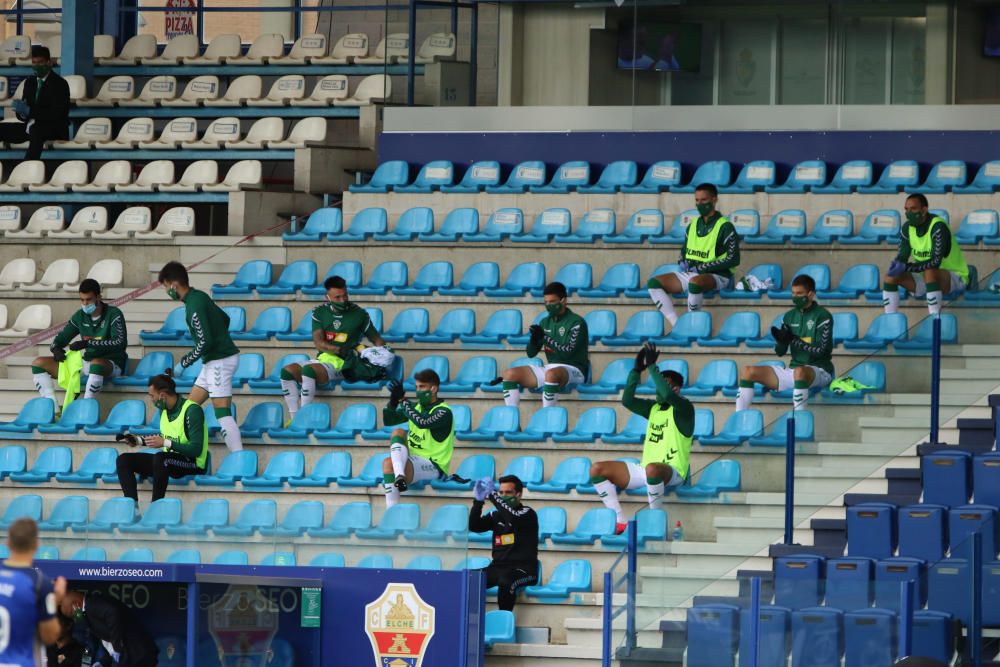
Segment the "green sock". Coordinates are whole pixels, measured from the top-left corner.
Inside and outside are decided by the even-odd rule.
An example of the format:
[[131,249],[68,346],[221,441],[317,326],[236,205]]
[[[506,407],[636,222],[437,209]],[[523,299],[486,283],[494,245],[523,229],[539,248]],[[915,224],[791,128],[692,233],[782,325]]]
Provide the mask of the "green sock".
[[602,476],[594,476],[589,478],[589,484],[593,485],[607,480],[608,479]]
[[809,387],[809,383],[805,380],[794,380],[794,389],[806,389]]
[[653,485],[658,484],[663,482],[663,479],[658,477],[647,477],[647,484]]
[[753,388],[754,386],[754,382],[749,380],[745,380],[741,379],[740,381],[739,379],[739,387],[748,388]]
[[704,291],[702,287],[698,285],[693,282],[689,282],[688,287],[688,292],[691,294],[699,294]]
[[519,385],[515,382],[503,381],[501,386],[502,390],[510,390],[517,389]]
[[899,288],[898,284],[883,283],[883,291],[890,292],[898,292]]
[[654,278],[650,278],[647,282],[647,288],[652,289],[662,289],[662,285]]
[[38,367],[32,365],[31,368],[31,372],[33,375],[47,373],[47,372],[44,368]]
[[405,444],[405,437],[398,435],[393,435],[390,440],[390,444]]
[[383,478],[384,484],[390,485],[394,483],[395,478],[392,473],[383,473]]
[[931,292],[940,291],[940,285],[936,282],[930,282],[926,284],[926,291]]
[[291,381],[295,379],[293,375],[288,371],[286,369],[282,368],[280,372],[280,380]]
[[231,409],[228,407],[214,407],[214,413],[217,419],[220,418],[231,416]]

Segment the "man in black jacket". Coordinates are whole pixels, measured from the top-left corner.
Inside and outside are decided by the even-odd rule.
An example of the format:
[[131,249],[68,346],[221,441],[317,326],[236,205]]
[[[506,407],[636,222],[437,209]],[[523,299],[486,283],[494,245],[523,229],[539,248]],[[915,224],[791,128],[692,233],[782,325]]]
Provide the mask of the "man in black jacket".
[[[95,592],[85,593],[71,591],[66,594],[60,605],[60,610],[63,615],[74,619],[74,635],[82,634],[87,641],[81,642],[90,649],[92,655],[101,655],[100,664],[104,667],[155,667],[158,662],[158,648],[133,611],[118,601]],[[102,646],[103,651],[97,649]]]
[[0,123],[0,140],[9,143],[29,142],[24,160],[39,160],[45,141],[68,138],[70,95],[67,81],[53,71],[48,48],[36,44],[31,51],[31,59],[34,75],[27,78],[24,83],[22,97],[13,101],[12,106],[20,123]]
[[[537,583],[538,561],[538,518],[533,509],[522,504],[523,483],[516,475],[500,477],[498,491],[494,489],[493,479],[478,480],[474,487],[474,501],[470,510],[469,530],[473,532],[493,531],[492,561],[486,570],[487,588],[498,586],[498,608],[504,610],[513,611],[518,591],[523,587]],[[482,511],[486,497],[495,505],[497,511],[483,516]]]

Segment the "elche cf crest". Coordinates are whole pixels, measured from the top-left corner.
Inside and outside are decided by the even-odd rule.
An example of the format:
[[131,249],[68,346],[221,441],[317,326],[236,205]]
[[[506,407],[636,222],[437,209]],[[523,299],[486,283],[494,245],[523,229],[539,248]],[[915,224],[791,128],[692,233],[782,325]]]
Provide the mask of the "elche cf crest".
[[374,653],[376,667],[420,667],[427,647],[434,633],[435,625],[435,608],[422,600],[412,583],[389,583],[381,595],[365,607],[365,628]]

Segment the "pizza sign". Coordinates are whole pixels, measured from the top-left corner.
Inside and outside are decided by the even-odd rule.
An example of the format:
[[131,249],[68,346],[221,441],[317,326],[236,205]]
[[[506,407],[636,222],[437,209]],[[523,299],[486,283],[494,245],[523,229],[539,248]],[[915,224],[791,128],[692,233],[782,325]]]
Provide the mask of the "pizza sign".
[[165,12],[165,32],[168,40],[180,35],[194,34],[194,22],[195,14],[193,10],[195,6],[195,0],[166,0],[166,7],[175,7],[187,11],[169,11]]

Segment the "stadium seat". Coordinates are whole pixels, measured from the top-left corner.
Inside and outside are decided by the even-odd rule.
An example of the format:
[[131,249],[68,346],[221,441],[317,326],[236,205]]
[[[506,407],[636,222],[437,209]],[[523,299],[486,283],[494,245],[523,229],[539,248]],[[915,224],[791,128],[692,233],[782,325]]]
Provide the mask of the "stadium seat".
[[[169,554],[164,562],[171,564],[201,564],[202,560],[201,552],[197,549],[179,549]],[[163,658],[160,658],[160,664],[163,665]],[[174,656],[177,657],[182,654],[174,653]],[[176,665],[182,665],[183,663],[177,661]],[[163,655],[163,649],[161,646],[161,655]]]
[[846,611],[860,609],[866,609],[871,606],[873,594],[873,587],[874,561],[868,558],[845,557],[828,560],[826,564],[826,606],[840,609]]
[[863,187],[871,185],[873,177],[873,171],[872,162],[865,160],[855,160],[844,163],[836,172],[829,185],[811,186],[810,191],[815,194],[849,194]]
[[439,189],[443,186],[452,184],[454,176],[454,167],[451,161],[439,160],[426,163],[420,170],[412,183],[403,185],[396,185],[393,190],[398,193],[429,193]]
[[519,412],[515,407],[503,405],[490,408],[482,418],[478,427],[472,431],[456,432],[457,440],[466,441],[495,441],[506,434],[519,431]]
[[[137,65],[142,59],[156,56],[156,37],[150,34],[132,36],[126,41],[118,55],[114,56],[114,38],[109,35],[95,35],[95,62],[100,65]],[[104,49],[98,50],[98,38],[110,37],[111,55],[98,55],[98,53],[106,52],[106,40]]]
[[283,54],[284,46],[284,36],[276,33],[259,34],[254,40],[245,54],[238,53],[234,56],[226,57],[226,65],[255,65],[270,64],[274,58],[278,58]]
[[612,162],[605,166],[597,181],[592,185],[577,188],[579,192],[585,194],[612,194],[625,187],[635,185],[637,178],[637,166],[635,162],[623,160]]
[[246,478],[254,477],[257,473],[257,453],[249,450],[228,453],[214,474],[197,475],[194,480],[197,486],[235,486],[236,482]]
[[264,380],[252,380],[248,383],[251,389],[258,391],[280,390],[280,372],[283,367],[290,364],[301,364],[309,360],[309,356],[301,353],[292,353],[286,355],[279,360],[272,369],[269,375]]
[[328,64],[345,65],[353,62],[354,58],[367,56],[368,50],[368,37],[366,33],[350,33],[343,36],[333,45],[329,55],[325,55],[325,44],[322,52],[311,55],[310,60],[311,64]]
[[[720,493],[728,491],[739,491],[741,487],[741,468],[738,461],[721,459],[714,461],[707,466],[700,474],[697,482],[690,486],[681,486],[676,488],[678,497],[694,498],[717,497]],[[701,442],[706,445],[706,439],[702,437]]]
[[19,445],[7,445],[0,447],[0,480],[4,479],[11,473],[23,472],[26,467],[26,452],[25,448]]
[[[467,359],[453,379],[448,382],[442,382],[440,388],[441,392],[453,392],[470,393],[491,381],[497,376],[497,366],[494,357],[480,356]],[[415,341],[428,340],[427,336],[415,337]]]
[[[927,351],[931,350],[933,342],[933,326],[934,318],[928,317],[922,319],[914,329],[909,339],[893,341],[893,347],[897,350],[906,350]],[[953,344],[957,342],[957,320],[954,314],[945,313],[940,315],[941,329],[941,341],[945,344]]]
[[484,646],[489,651],[495,644],[502,643],[513,643],[516,641],[515,636],[515,618],[513,612],[498,609],[489,611],[485,615]]
[[376,428],[376,411],[374,405],[367,403],[357,403],[349,406],[341,411],[332,429],[319,429],[314,432],[314,436],[321,441],[340,441],[340,444],[353,444],[356,435],[364,431],[369,431]]
[[862,389],[855,392],[837,392],[827,389],[822,392],[824,399],[857,399],[869,393],[879,393],[885,391],[886,383],[886,375],[885,366],[881,361],[864,361],[849,369],[849,376],[861,384],[873,387],[872,389]]
[[286,439],[306,438],[315,431],[328,429],[330,425],[330,406],[325,403],[312,403],[301,408],[295,415],[287,428],[273,429],[268,432],[269,438]]
[[847,507],[847,526],[848,554],[853,557],[863,557],[877,559],[890,558],[895,552],[897,539],[896,530],[896,506],[886,503],[865,503]]
[[[666,511],[659,509],[643,509],[635,514],[637,529],[636,538],[640,549],[645,547],[648,541],[666,541],[668,520]],[[606,548],[620,549],[627,544],[627,532],[617,535],[602,535],[601,540],[602,546]]]
[[509,238],[513,243],[546,243],[556,236],[569,234],[571,227],[571,215],[569,210],[564,208],[550,208],[539,212],[535,219],[530,232],[522,234],[514,234]]
[[392,77],[378,74],[368,76],[363,79],[350,97],[333,99],[333,104],[337,107],[356,107],[367,106],[377,102],[383,102],[392,96]]
[[382,334],[383,339],[389,342],[404,342],[418,334],[427,334],[429,326],[429,316],[426,308],[407,308],[398,312],[391,324]]
[[[230,116],[217,118],[211,121],[204,133],[200,138],[180,142],[179,146],[186,150],[208,150],[221,149],[226,142],[239,140],[241,133],[240,122],[238,118]],[[215,100],[205,100],[206,104]]]
[[274,528],[277,524],[277,505],[274,500],[266,499],[257,499],[249,502],[242,508],[235,522],[230,525],[214,527],[212,532],[216,535],[232,537],[249,537],[264,528]]
[[[322,278],[318,280],[315,286],[302,287],[300,291],[305,295],[314,296],[325,296],[326,292],[324,285],[327,279],[334,276],[339,276],[344,279],[348,289],[353,289],[362,285],[362,266],[360,262],[353,260],[343,260],[337,262],[330,267]],[[306,338],[289,338],[286,340],[304,340],[311,341],[311,324],[305,330]],[[311,323],[311,311],[307,314]]]
[[321,501],[311,500],[313,501],[300,501],[288,508],[280,523],[274,527],[263,527],[259,530],[261,535],[267,537],[278,537],[295,538],[304,535],[308,530],[321,528],[323,524],[324,506]]
[[405,296],[428,296],[439,289],[452,287],[453,279],[453,269],[451,261],[439,261],[426,263],[418,273],[412,284],[393,288],[394,294]]
[[13,205],[4,205],[0,207],[0,232],[5,234],[11,231],[15,231],[21,228],[21,210],[19,206]]
[[[82,428],[96,425],[99,421],[99,407],[96,399],[77,398],[67,406],[55,424],[41,424],[37,427],[38,433],[51,434],[57,433],[64,434],[75,434]],[[102,450],[92,450],[92,453]]]
[[821,603],[823,597],[824,559],[819,556],[808,554],[802,554],[781,557],[774,559],[774,603],[793,610],[815,607]]
[[102,84],[96,95],[92,98],[81,98],[74,101],[78,107],[98,107],[113,106],[120,100],[131,100],[135,95],[135,82],[132,76],[126,75],[108,77]]
[[244,487],[273,488],[280,488],[286,483],[290,484],[293,479],[298,479],[304,477],[304,458],[303,453],[295,450],[290,452],[281,452],[271,457],[264,471],[260,476],[248,477],[241,480]]
[[460,182],[455,185],[441,185],[440,191],[446,193],[472,193],[481,192],[485,188],[499,185],[500,179],[500,163],[495,161],[482,161],[474,163],[467,168]]
[[944,558],[947,548],[946,524],[948,508],[944,506],[926,503],[901,508],[898,513],[898,556],[917,558],[932,563]]
[[383,554],[369,554],[358,561],[355,567],[367,569],[393,569],[393,560],[391,556]]
[[797,163],[791,170],[784,184],[766,187],[764,192],[794,194],[808,192],[812,187],[823,186],[826,182],[826,163],[820,160],[808,160]]
[[[32,214],[27,224],[23,229],[6,232],[6,237],[12,239],[39,239],[48,232],[61,230],[65,223],[64,212],[61,206],[42,206]],[[22,261],[18,263],[12,263],[11,266],[28,266],[27,262]],[[32,270],[30,282],[34,282],[34,271]]]
[[561,243],[583,243],[590,244],[603,237],[614,233],[616,216],[614,210],[609,208],[598,208],[589,211],[580,219],[572,233],[562,233],[555,236],[555,241]]
[[845,667],[863,667],[874,664],[893,664],[896,658],[897,638],[896,628],[897,624],[896,612],[884,609],[859,609],[845,613],[843,618],[844,624]]
[[208,531],[217,527],[227,525],[229,516],[229,501],[221,498],[210,498],[202,501],[194,508],[188,520],[184,522],[165,526],[164,530],[169,535],[205,535]]
[[152,225],[152,213],[149,207],[143,206],[134,206],[127,208],[120,213],[111,229],[104,231],[96,231],[91,234],[92,238],[100,240],[126,240],[138,233],[150,232]]
[[445,542],[449,536],[453,536],[455,540],[460,541],[464,540],[464,534],[468,533],[469,510],[468,506],[464,504],[451,504],[438,507],[430,518],[426,528],[410,530],[405,533],[406,540],[437,542]]
[[[414,62],[418,64],[430,64],[442,60],[454,60],[456,45],[456,38],[453,33],[439,32],[430,34],[421,44],[415,53]],[[398,57],[401,64],[409,62],[408,53],[404,53]]]
[[502,287],[488,288],[483,289],[485,295],[489,297],[516,297],[523,296],[528,292],[542,289],[546,281],[545,265],[540,262],[527,262],[518,265],[512,269]]
[[18,519],[23,518],[30,518],[37,522],[41,522],[42,510],[42,500],[41,496],[33,494],[25,494],[13,497],[5,508],[3,516],[0,520],[0,529],[4,530],[8,530],[11,524]]
[[604,436],[601,441],[611,444],[638,444],[642,443],[647,427],[647,419],[638,415],[632,414],[621,431],[612,435]]
[[662,235],[664,222],[663,213],[658,209],[642,209],[632,214],[620,234],[605,235],[603,240],[607,243],[626,244],[636,244],[641,243],[651,237],[657,237]]
[[696,340],[707,337],[711,333],[712,324],[711,315],[703,311],[688,312],[681,315],[671,330],[666,336],[659,337],[654,341],[659,345],[668,346],[691,347]]
[[273,117],[265,117],[255,120],[244,137],[235,140],[225,141],[224,148],[231,150],[262,150],[266,148],[279,148],[275,144],[281,141],[284,136],[284,123],[281,118]]
[[108,561],[106,550],[102,547],[91,546],[89,547],[82,547],[75,552],[70,558],[70,560],[81,561]]
[[997,191],[998,186],[1000,186],[1000,163],[996,160],[992,160],[982,164],[973,179],[968,185],[952,187],[952,191],[959,194],[991,194]]
[[440,557],[435,555],[418,555],[411,559],[406,565],[404,569],[438,571],[443,569],[443,564]]
[[[567,598],[570,593],[591,591],[591,564],[589,560],[581,559],[569,559],[560,562],[551,576],[547,584],[530,586],[524,589],[527,596],[544,599],[560,599]],[[610,512],[610,510],[591,510]],[[612,533],[613,531],[613,512],[612,514]]]
[[[138,147],[145,150],[175,150],[185,143],[195,142],[197,138],[197,121],[191,117],[175,118],[166,124],[157,139],[139,142]],[[177,184],[165,186],[165,190],[175,192],[195,192],[199,186],[207,182],[214,184],[217,180],[217,164],[213,161],[199,160],[188,166]],[[206,170],[206,164],[215,169],[214,174]]]
[[549,480],[545,482],[524,482],[528,489],[533,491],[557,493],[567,493],[578,485],[585,485],[589,483],[589,471],[591,464],[590,459],[585,457],[572,457],[560,461]]
[[[952,660],[955,650],[954,623],[951,615],[946,612],[933,610],[915,610],[913,620],[912,646],[911,655],[925,656],[941,662],[947,664]],[[987,621],[991,626],[996,623],[991,619]]]
[[405,185],[408,181],[408,164],[404,161],[397,160],[384,162],[377,167],[368,183],[363,185],[351,185],[349,191],[353,193],[384,193],[397,187]]
[[[288,333],[291,329],[291,312],[286,306],[274,306],[265,309],[258,316],[249,330],[237,332],[231,332],[231,337],[235,340],[265,341],[279,333]],[[308,284],[312,284],[316,280],[314,275]],[[257,291],[264,290],[260,286]],[[269,289],[278,289],[273,287]]]
[[742,168],[735,181],[730,185],[719,188],[719,192],[723,194],[750,194],[763,191],[767,187],[775,185],[775,165],[773,161],[767,160],[757,160],[746,163]]
[[[168,99],[159,100],[160,105],[166,107],[195,107],[200,106],[207,101],[218,99],[221,89],[218,76],[213,75],[201,75],[190,78],[184,89],[179,96]],[[190,121],[190,127],[185,125],[183,132],[191,137],[186,140],[194,140],[196,128],[193,118],[185,118],[174,120],[170,124],[180,121]]]
[[136,232],[135,236],[136,240],[171,240],[176,235],[193,233],[195,224],[194,211],[191,207],[178,206],[170,208],[161,215],[155,228],[147,232]]
[[544,476],[544,465],[540,456],[518,456],[511,461],[506,467],[500,477],[511,475],[516,475],[526,486],[529,482],[537,484],[541,483]]
[[594,407],[587,410],[579,416],[572,431],[565,431],[553,430],[551,436],[553,442],[565,442],[592,443],[603,436],[615,433],[617,427],[616,414],[613,408],[607,407]]
[[345,567],[345,559],[343,555],[335,552],[324,552],[313,557],[309,564],[312,567],[323,567],[340,568]]
[[145,405],[143,401],[135,399],[127,399],[114,405],[102,424],[94,426],[85,427],[83,431],[89,435],[114,435],[124,432],[130,428],[142,426],[145,422]]
[[862,245],[879,244],[894,238],[898,236],[900,228],[900,212],[890,209],[881,209],[868,214],[861,228],[856,235],[838,238],[838,243],[852,245]]
[[406,285],[408,277],[407,263],[398,261],[389,261],[378,264],[365,284],[352,290],[355,294],[368,295],[383,295],[390,290]]
[[894,557],[878,561],[875,566],[875,607],[887,609],[897,612],[901,609],[900,600],[901,595],[900,584],[909,581],[914,582],[914,605],[917,609],[922,608],[927,597],[927,582],[925,572],[925,562],[912,558]]
[[408,35],[404,33],[392,33],[384,36],[377,45],[373,54],[369,55],[355,55],[354,60],[354,64],[369,64],[374,65],[393,64],[404,54],[408,53]]
[[644,310],[633,314],[629,319],[625,327],[618,336],[604,338],[602,342],[606,346],[616,347],[640,345],[648,339],[660,339],[663,335],[663,316],[657,311]]
[[559,406],[551,406],[542,408],[534,413],[526,427],[520,432],[510,432],[505,435],[506,440],[516,442],[543,442],[556,433],[565,433],[567,429],[568,415],[565,407]]
[[[759,612],[758,625],[757,664],[761,666],[782,667],[787,664],[788,653],[790,648],[789,634],[791,610],[773,605],[762,605]],[[750,631],[751,613],[747,608],[740,611],[740,640],[739,649],[740,655],[738,667],[750,667],[752,650],[750,648],[753,636]]]
[[[262,96],[263,87],[262,78],[257,75],[243,75],[235,78],[230,81],[224,94],[216,98],[203,100],[203,105],[207,107],[237,107],[247,105],[249,100],[257,99]],[[237,123],[235,135],[239,135],[239,124]],[[238,137],[231,137],[226,140],[234,140]]]
[[692,177],[686,185],[675,185],[670,187],[670,192],[675,193],[693,193],[697,185],[708,183],[721,187],[728,185],[731,180],[731,169],[730,164],[726,161],[710,161],[701,164],[696,170]]
[[970,473],[971,455],[963,451],[946,452],[941,451],[921,457],[922,483],[924,491],[924,502],[934,504],[948,506],[961,506],[967,503],[971,490],[971,478]]
[[697,339],[700,347],[737,347],[747,339],[760,337],[760,318],[756,312],[739,312],[729,316],[720,329],[716,336]]
[[30,186],[34,185],[36,186],[45,183],[45,170],[44,163],[39,160],[25,160],[18,163],[11,171],[7,177],[6,181],[0,184],[0,192],[21,192],[26,190]]
[[561,194],[574,191],[589,184],[590,180],[590,164],[584,161],[571,161],[563,164],[558,168],[549,183],[545,185],[533,185],[528,188],[531,193]]
[[76,289],[80,282],[79,261],[72,258],[63,258],[55,260],[47,266],[42,276],[36,284],[22,285],[21,289],[25,291],[54,291],[63,290],[68,291]]
[[273,284],[256,286],[258,293],[264,295],[294,295],[297,290],[315,285],[317,281],[317,267],[315,262],[311,260],[298,260],[286,265],[279,277]]
[[180,526],[182,515],[182,504],[180,499],[174,498],[161,498],[148,505],[141,517],[136,523],[120,526],[119,531],[125,533],[157,534],[168,526]]
[[850,237],[853,233],[854,218],[851,211],[844,209],[825,211],[816,222],[812,232],[805,236],[791,238],[792,244],[823,245],[828,245],[837,240]]
[[543,161],[528,161],[517,164],[509,175],[507,180],[503,185],[493,186],[488,186],[484,189],[487,193],[504,194],[517,194],[524,193],[530,188],[544,185],[546,178],[546,167]]
[[[172,353],[164,351],[157,351],[146,354],[138,363],[130,375],[114,378],[114,384],[119,385],[140,387],[145,388],[151,378],[162,373],[167,369],[172,369],[174,365],[174,359]],[[164,326],[173,326],[177,319],[169,317]],[[169,339],[165,336],[162,338],[153,336],[150,340],[176,340],[176,338]],[[183,317],[183,307],[178,309]],[[181,331],[173,330],[181,335]],[[185,326],[183,333],[187,331]]]
[[349,452],[333,452],[324,455],[316,462],[310,474],[305,477],[291,477],[286,480],[291,487],[327,487],[331,484],[343,478],[351,478],[352,458]]
[[[466,458],[457,468],[452,478],[436,480],[431,481],[432,488],[440,491],[451,490],[455,491],[466,490],[471,490],[473,486],[473,480],[481,479],[487,477],[495,479],[495,460],[492,455],[484,454],[478,454]],[[467,482],[457,481],[456,477],[471,480]]]
[[147,80],[139,94],[134,99],[119,99],[116,104],[121,107],[155,107],[164,101],[175,99],[179,93],[176,76],[168,75],[154,76]]
[[88,182],[88,166],[86,161],[80,160],[69,160],[59,164],[46,183],[29,185],[28,190],[32,192],[66,192],[74,185],[81,185]]
[[434,219],[433,209],[426,207],[416,207],[407,210],[400,216],[391,233],[376,233],[373,238],[377,241],[411,241],[419,235],[433,233]]
[[761,434],[763,430],[763,415],[759,410],[749,409],[735,412],[729,416],[722,430],[714,436],[700,438],[701,445],[738,446],[750,438]]
[[1000,453],[992,452],[986,452],[975,456],[972,463],[973,483],[972,487],[974,500],[977,505],[988,505],[996,507],[1000,506],[1000,485],[997,478],[1000,477]]
[[734,605],[724,604],[708,604],[688,608],[686,625],[687,663],[692,667],[732,667],[735,661],[739,638],[739,626],[740,608]]
[[954,237],[960,245],[976,245],[982,240],[996,238],[998,229],[998,216],[997,211],[990,209],[979,209],[971,211],[964,217],[958,230],[954,233]]
[[806,410],[786,412],[773,423],[767,436],[750,437],[749,442],[750,446],[767,446],[784,447],[786,442],[787,421],[792,418],[796,419],[794,435],[796,442],[811,442],[814,438],[814,418],[812,413]]
[[59,230],[51,230],[47,232],[48,238],[83,238],[93,233],[105,231],[108,226],[108,216],[107,209],[102,206],[86,206],[76,211],[68,228]]
[[552,542],[556,544],[594,544],[596,540],[607,535],[613,535],[615,531],[615,516],[613,511],[606,508],[595,508],[587,511],[580,519],[572,532],[551,537]]
[[[978,532],[981,536],[981,558],[986,561],[991,561],[995,559],[997,551],[996,544],[996,522],[997,508],[987,505],[963,505],[951,507],[948,517],[948,539],[950,547],[950,558],[972,559],[972,534]],[[12,479],[16,479],[14,475],[10,475]]]
[[[33,332],[46,329],[51,325],[51,307],[47,304],[34,304],[26,307],[19,313],[11,327],[7,329],[0,330],[0,338],[23,338]],[[6,286],[0,285],[0,290]],[[0,272],[0,279],[2,279],[2,272]]]
[[475,311],[468,308],[449,309],[443,316],[434,331],[428,334],[419,334],[413,336],[414,341],[426,343],[445,343],[452,342],[460,336],[474,334],[475,328]]
[[121,127],[114,139],[95,141],[94,148],[108,150],[126,150],[136,148],[140,142],[151,142],[154,138],[154,131],[153,120],[148,117],[133,117],[126,121]]
[[473,208],[458,208],[451,211],[447,214],[440,228],[436,233],[428,232],[420,233],[417,237],[422,241],[437,241],[456,242],[462,237],[478,233],[479,227],[479,215],[477,210]]
[[414,503],[400,503],[387,509],[375,527],[355,530],[355,534],[362,539],[394,539],[398,536],[418,528],[420,523],[420,506]]
[[870,291],[881,290],[878,267],[873,264],[859,264],[849,268],[840,279],[835,289],[821,292],[817,291],[820,299],[855,299]]
[[804,236],[806,231],[806,215],[804,211],[799,209],[788,209],[776,213],[771,219],[763,234],[742,238],[743,242],[751,244],[782,244],[795,238]]
[[735,387],[738,379],[738,371],[735,361],[728,359],[716,359],[707,363],[700,372],[695,382],[683,388],[681,393],[686,396],[697,396],[704,397],[713,396],[723,389]]
[[871,350],[875,351],[884,349],[891,343],[898,341],[905,341],[907,337],[907,330],[908,326],[905,315],[900,313],[888,314],[884,313],[876,317],[863,337],[857,340],[844,342],[844,347],[848,349]]
[[248,555],[245,551],[239,550],[228,550],[220,553],[213,559],[212,564],[217,565],[249,565],[249,560]]
[[371,456],[367,461],[361,472],[355,477],[338,480],[339,486],[352,487],[371,487],[379,485],[383,481],[382,461],[388,457],[388,453],[379,453]]
[[901,192],[919,184],[919,170],[917,162],[912,160],[900,160],[889,163],[882,172],[878,181],[872,186],[859,186],[857,192],[865,194],[887,194]]
[[688,209],[679,213],[674,217],[669,229],[665,234],[658,236],[651,236],[648,241],[653,244],[682,245],[685,241],[688,231],[689,225],[697,220],[699,216],[695,209]]
[[[831,282],[829,265],[823,264],[807,264],[798,269],[794,275],[792,280],[799,275],[807,275],[814,279],[817,292],[829,290]],[[791,290],[791,280],[787,289],[773,289],[768,292],[769,296],[772,300],[777,299],[790,299],[792,295]]]
[[909,193],[941,194],[966,185],[967,179],[967,167],[965,161],[955,160],[945,160],[934,165],[926,179],[921,185],[907,189]]
[[470,242],[499,242],[513,235],[520,234],[523,229],[523,214],[520,208],[501,208],[491,214],[482,230],[477,233],[463,233],[463,240]]
[[60,498],[49,512],[47,519],[38,524],[39,530],[50,532],[63,532],[75,525],[85,525],[89,519],[89,500],[87,496],[79,495],[72,495]]
[[[969,625],[971,618],[972,601],[969,593],[970,587],[971,567],[966,559],[953,557],[931,564],[928,569],[927,580],[927,600],[929,609],[947,613],[953,616],[964,625]],[[984,604],[987,599],[984,595]]]
[[241,160],[232,164],[221,182],[217,184],[203,184],[202,189],[207,192],[236,192],[241,190],[258,189],[262,184],[262,163],[258,160]]
[[114,160],[105,163],[99,168],[90,183],[72,186],[72,192],[81,192],[100,193],[112,191],[117,186],[132,183],[132,168],[130,162],[126,160]]
[[85,524],[70,526],[75,533],[112,533],[116,529],[133,524],[136,519],[136,503],[132,498],[116,497],[105,501],[97,511],[93,521]]
[[[367,502],[350,502],[338,507],[327,525],[320,528],[314,527],[307,530],[310,536],[316,538],[326,538],[347,537],[356,530],[367,529],[371,527],[371,504]],[[381,475],[381,465],[379,461],[379,471]]]
[[37,484],[47,482],[58,474],[68,474],[72,469],[72,452],[69,447],[61,446],[53,446],[45,449],[40,452],[34,464],[29,470],[22,472],[13,472],[9,473],[9,479],[14,482]]
[[293,98],[288,101],[292,107],[330,107],[338,100],[348,99],[348,77],[341,74],[335,74],[318,78],[311,92],[308,97]]

